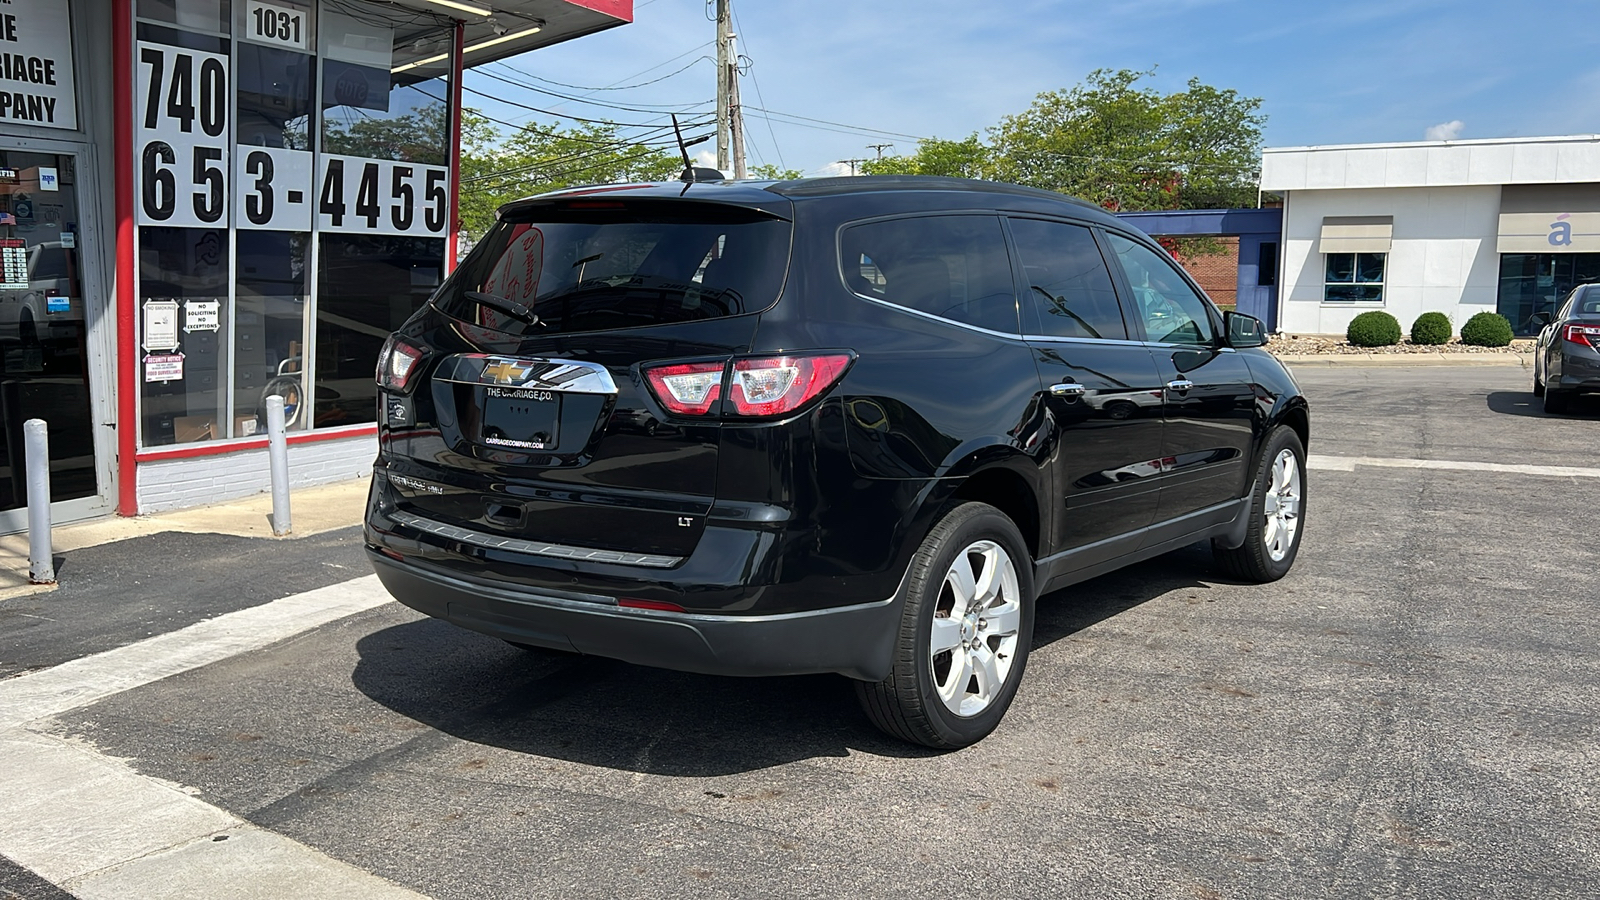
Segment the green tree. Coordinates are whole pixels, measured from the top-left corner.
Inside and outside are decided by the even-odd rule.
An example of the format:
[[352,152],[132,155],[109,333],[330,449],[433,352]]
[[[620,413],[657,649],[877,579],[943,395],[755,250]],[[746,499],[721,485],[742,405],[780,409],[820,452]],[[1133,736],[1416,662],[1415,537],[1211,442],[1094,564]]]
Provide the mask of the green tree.
[[588,124],[565,127],[528,124],[505,136],[483,117],[468,111],[466,118],[477,121],[470,141],[464,128],[460,199],[463,227],[473,239],[481,237],[494,220],[495,210],[505,203],[536,194],[580,185],[671,180],[682,171],[682,161],[676,149],[651,146],[623,138],[614,124]]
[[[323,125],[323,147],[326,152],[368,158],[398,160],[429,165],[446,165],[449,151],[449,132],[446,106],[442,103],[422,107],[410,113],[390,118],[363,117],[351,122],[342,121],[332,116],[325,117]],[[473,128],[488,126],[488,121],[467,110],[463,118],[463,147],[473,136]]]
[[1165,95],[1137,83],[1154,73],[1100,69],[1089,74],[1084,83],[1069,90],[1042,92],[1026,112],[1004,118],[991,132],[995,176],[1002,180],[1069,193],[1117,211],[1255,206],[1263,117],[1259,100],[1190,80],[1185,90]]
[[802,170],[781,168],[774,164],[766,163],[749,168],[749,175],[752,179],[783,181],[795,180],[803,177]]
[[960,141],[935,138],[920,141],[915,153],[907,156],[891,156],[865,162],[862,166],[863,173],[871,175],[930,175],[982,179],[994,177],[992,151],[975,133]]

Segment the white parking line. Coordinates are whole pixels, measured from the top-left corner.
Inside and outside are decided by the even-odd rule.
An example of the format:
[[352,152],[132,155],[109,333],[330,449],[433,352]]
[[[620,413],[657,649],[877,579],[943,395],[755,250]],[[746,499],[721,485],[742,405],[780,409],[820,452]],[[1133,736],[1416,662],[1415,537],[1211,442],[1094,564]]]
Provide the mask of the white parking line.
[[1364,457],[1348,457],[1307,454],[1307,469],[1314,470],[1353,472],[1357,466],[1366,466],[1392,468],[1475,471],[1532,475],[1538,476],[1600,478],[1600,468],[1519,464],[1508,464],[1467,461]]
[[52,668],[0,682],[0,728],[14,727],[94,702],[100,699],[270,644],[334,620],[381,605],[392,599],[373,574],[354,580],[295,595],[228,614],[126,646],[74,660]]
[[87,900],[134,897],[255,898],[303,898],[352,897],[413,900],[422,896],[276,833],[261,829],[201,800],[182,787],[138,774],[126,762],[97,753],[86,744],[30,730],[25,726],[130,689],[268,645],[338,619],[391,601],[373,575],[228,614],[174,632],[0,683],[0,854]]

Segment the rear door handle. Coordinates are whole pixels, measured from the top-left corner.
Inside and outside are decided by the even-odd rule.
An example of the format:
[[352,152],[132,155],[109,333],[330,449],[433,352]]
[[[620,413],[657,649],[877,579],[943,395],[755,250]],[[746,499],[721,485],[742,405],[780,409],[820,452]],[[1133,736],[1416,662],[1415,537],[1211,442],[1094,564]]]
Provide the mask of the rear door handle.
[[1051,386],[1049,389],[1051,394],[1057,396],[1074,398],[1083,396],[1086,392],[1085,387],[1080,384],[1074,383],[1060,383]]
[[1176,392],[1185,392],[1194,387],[1193,381],[1185,379],[1178,379],[1167,383],[1166,388],[1171,391]]

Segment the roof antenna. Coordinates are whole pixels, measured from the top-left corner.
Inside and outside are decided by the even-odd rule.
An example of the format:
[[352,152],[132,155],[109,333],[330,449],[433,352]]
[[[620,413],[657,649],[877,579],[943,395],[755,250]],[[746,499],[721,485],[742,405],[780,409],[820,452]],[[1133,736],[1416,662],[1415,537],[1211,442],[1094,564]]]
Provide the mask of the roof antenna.
[[684,164],[684,169],[680,176],[679,180],[688,184],[703,182],[717,182],[727,180],[725,175],[717,169],[694,166],[687,151],[687,147],[709,140],[709,135],[685,141],[682,134],[675,112],[671,116],[676,139]]

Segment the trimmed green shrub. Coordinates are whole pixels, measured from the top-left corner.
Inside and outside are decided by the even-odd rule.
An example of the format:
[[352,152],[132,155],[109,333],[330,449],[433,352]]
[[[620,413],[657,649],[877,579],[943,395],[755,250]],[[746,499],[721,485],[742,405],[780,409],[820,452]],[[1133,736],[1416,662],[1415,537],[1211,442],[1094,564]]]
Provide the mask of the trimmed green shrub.
[[1411,328],[1410,339],[1413,344],[1426,345],[1441,345],[1448,342],[1453,330],[1450,321],[1442,312],[1425,312],[1417,318]]
[[1509,345],[1513,337],[1513,329],[1508,319],[1500,314],[1488,312],[1481,312],[1472,316],[1461,328],[1461,339],[1463,344],[1488,347],[1503,347]]
[[1346,337],[1349,343],[1355,346],[1368,347],[1390,346],[1399,343],[1402,334],[1399,322],[1389,313],[1377,309],[1357,315],[1349,324]]

